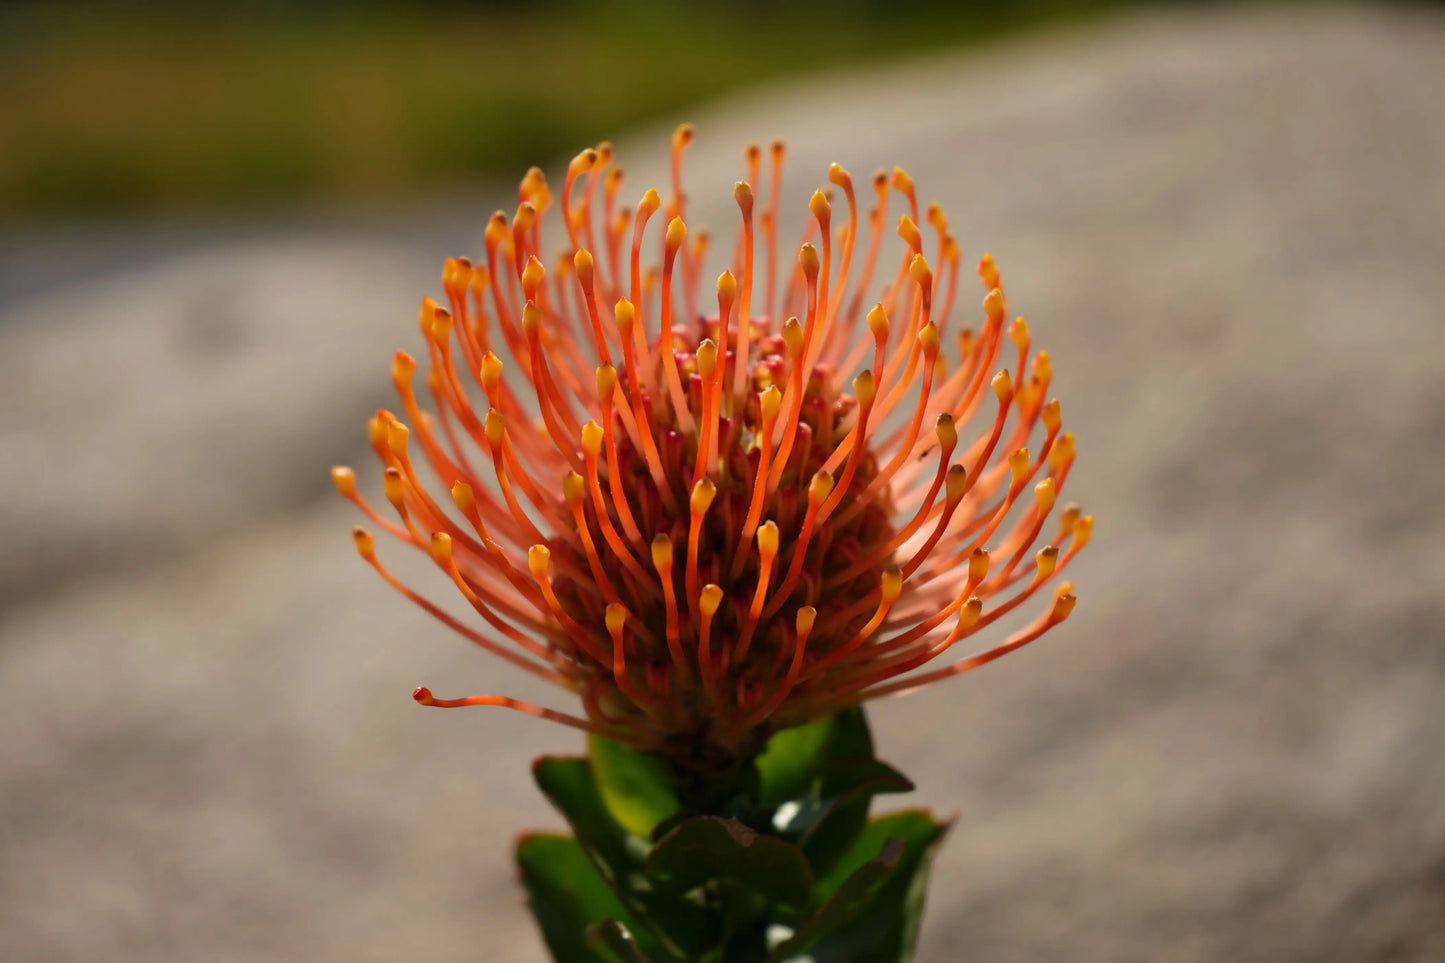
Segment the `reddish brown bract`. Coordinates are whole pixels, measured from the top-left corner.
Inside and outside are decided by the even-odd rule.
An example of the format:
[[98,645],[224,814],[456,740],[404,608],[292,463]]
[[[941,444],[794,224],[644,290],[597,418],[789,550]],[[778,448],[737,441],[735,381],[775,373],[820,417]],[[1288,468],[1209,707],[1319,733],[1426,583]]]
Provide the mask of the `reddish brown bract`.
[[[688,240],[680,171],[690,126],[674,135],[671,194],[660,239],[645,230],[663,202],[649,189],[634,209],[618,208],[620,173],[606,144],[571,161],[559,201],[568,240],[550,275],[542,266],[541,220],[553,197],[536,168],[522,181],[516,215],[493,214],[485,233],[485,264],[449,258],[442,273],[447,308],[425,299],[419,316],[428,360],[425,384],[434,414],[424,412],[413,388],[416,361],[399,352],[392,368],[405,419],[379,410],[369,427],[396,522],[383,518],[359,496],[351,469],[334,469],[336,486],[381,528],[430,554],[492,631],[477,631],[420,597],[381,566],[370,533],[356,529],[357,548],[388,582],[454,629],[495,654],[580,696],[586,716],[570,715],[495,695],[445,701],[420,688],[415,697],[425,705],[506,705],[663,753],[749,754],[769,731],[965,671],[1032,641],[1070,614],[1071,583],[1058,583],[1035,620],[980,654],[930,670],[924,666],[1014,610],[1059,576],[1091,536],[1092,518],[1067,505],[1044,533],[1075,456],[1056,401],[1045,401],[1052,369],[1021,318],[1009,323],[1002,283],[991,257],[977,265],[985,294],[976,328],[948,324],[958,282],[959,250],[936,204],[925,213],[937,241],[928,261],[914,186],[902,169],[873,177],[876,203],[862,232],[852,179],[836,164],[827,173],[846,201],[846,221],[835,229],[831,196],[819,190],[797,260],[776,257],[782,144],[773,144],[766,209],[754,212],[763,152],[748,147],[745,179],[733,190],[742,222],[711,307],[698,304],[707,235]],[[892,196],[907,205],[896,229],[905,244],[896,270],[873,282]],[[450,485],[449,498],[428,491],[418,468]],[[959,429],[978,422],[975,435],[960,446]],[[643,251],[660,253],[660,273]]]

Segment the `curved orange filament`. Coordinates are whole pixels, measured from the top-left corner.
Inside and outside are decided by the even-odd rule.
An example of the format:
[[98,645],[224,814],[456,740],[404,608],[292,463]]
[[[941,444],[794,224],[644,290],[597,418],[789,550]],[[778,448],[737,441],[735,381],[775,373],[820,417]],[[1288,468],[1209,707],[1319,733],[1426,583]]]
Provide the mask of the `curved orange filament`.
[[777,303],[775,298],[778,262],[777,249],[777,236],[781,173],[785,150],[783,141],[774,141],[771,147],[771,169],[768,205],[763,218],[763,229],[767,252],[768,268],[764,304],[765,313],[771,318],[777,313]]
[[682,388],[673,342],[672,289],[672,275],[677,253],[682,246],[682,220],[675,217],[668,227],[662,277],[659,350],[668,391],[671,398],[675,419],[682,434],[693,434],[695,430],[693,419]]
[[519,712],[573,727],[592,734],[607,735],[607,730],[585,719],[508,697],[495,695],[479,695],[458,699],[436,699],[427,687],[419,687],[413,694],[416,701],[422,705],[446,708],[473,706],[495,706],[509,708]]
[[613,676],[620,690],[636,705],[643,708],[650,716],[656,711],[651,700],[646,697],[633,683],[626,666],[625,622],[630,620],[636,625],[636,619],[631,617],[624,606],[615,603],[607,608],[606,624],[613,643]]
[[830,652],[809,669],[808,677],[812,677],[821,674],[844,659],[878,631],[899,596],[905,575],[896,569],[891,569],[882,576],[882,589],[877,607],[873,616],[846,642]]
[[[399,580],[382,565],[373,552],[364,552],[363,557],[389,585],[449,628],[496,656],[543,679],[566,689],[576,689],[573,681],[554,668],[541,666],[525,656],[512,651],[471,629],[411,589]],[[360,545],[363,534],[368,541],[371,536],[358,528],[357,540]]]
[[988,650],[947,667],[876,687],[864,692],[861,698],[865,701],[889,695],[902,694],[984,665],[1037,639],[1055,625],[1064,620],[1072,609],[1074,596],[1065,594],[1059,598],[1048,613],[1032,625],[1021,630],[1010,638]]
[[652,557],[664,594],[666,609],[666,630],[667,646],[675,667],[682,673],[687,672],[687,661],[681,647],[680,638],[680,620],[675,591],[672,568],[673,558],[673,548],[671,540],[666,534],[659,534],[652,543]]
[[759,567],[757,584],[743,627],[735,654],[735,659],[740,662],[746,655],[750,648],[754,632],[762,613],[778,545],[777,527],[770,521],[758,530]]
[[587,451],[584,456],[586,483],[593,502],[597,520],[605,541],[615,556],[634,578],[641,587],[651,583],[652,579],[641,566],[618,534],[610,519],[607,502],[602,493],[597,474],[597,454]]
[[699,594],[699,606],[701,613],[698,654],[700,670],[704,693],[709,700],[714,703],[721,697],[717,681],[716,669],[711,648],[711,630],[713,619],[722,598],[722,591],[716,584],[708,584]]
[[[734,192],[742,218],[743,250],[742,296],[739,306],[739,319],[735,355],[732,409],[736,417],[742,413],[745,401],[751,333],[751,306],[753,289],[754,252],[753,187],[740,184]],[[756,158],[754,153],[749,185],[755,184],[757,179]],[[723,340],[722,346],[725,352],[728,344]]]
[[699,595],[699,584],[698,563],[703,521],[716,493],[716,488],[710,480],[703,478],[695,484],[690,503],[690,522],[688,540],[687,558],[685,568],[685,587],[689,612],[695,622],[697,616],[697,607]]
[[759,462],[754,478],[752,495],[747,515],[739,537],[731,568],[731,578],[735,580],[741,572],[747,549],[759,524],[767,490],[773,428],[779,414],[779,394],[776,388],[770,387],[763,393],[762,410],[762,422],[760,430]]
[[[624,532],[634,545],[641,547],[643,539],[634,517],[629,503],[622,473],[613,424],[611,396],[600,401],[605,454],[607,460],[609,489],[612,497],[612,505],[616,510]],[[627,409],[620,405],[617,410],[621,413]]]
[[798,681],[802,667],[808,639],[812,631],[817,610],[811,606],[805,606],[799,609],[796,622],[793,656],[787,672],[769,699],[744,718],[740,718],[734,729],[734,741],[740,732],[757,725],[764,721],[782,706]]
[[816,526],[820,508],[829,491],[817,492],[819,479],[824,478],[830,487],[833,480],[820,471],[809,488],[808,506],[800,532],[795,543],[791,546],[792,560],[788,570],[772,600],[765,611],[765,616],[770,617],[786,602],[798,582],[812,535]]

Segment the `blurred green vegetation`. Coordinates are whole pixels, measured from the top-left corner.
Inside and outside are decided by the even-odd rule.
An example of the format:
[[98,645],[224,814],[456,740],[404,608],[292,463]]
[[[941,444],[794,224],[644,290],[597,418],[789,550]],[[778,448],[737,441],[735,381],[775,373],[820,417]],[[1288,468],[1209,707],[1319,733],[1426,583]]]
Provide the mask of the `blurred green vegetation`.
[[176,3],[0,5],[0,217],[27,219],[59,213],[235,205],[265,198],[378,196],[499,176],[516,177],[530,164],[555,159],[647,119],[672,116],[706,97],[783,75],[979,41],[1120,6],[1120,0],[1019,0],[939,5],[911,0],[833,0],[829,2],[617,0],[513,3],[346,4],[314,2],[215,8]]

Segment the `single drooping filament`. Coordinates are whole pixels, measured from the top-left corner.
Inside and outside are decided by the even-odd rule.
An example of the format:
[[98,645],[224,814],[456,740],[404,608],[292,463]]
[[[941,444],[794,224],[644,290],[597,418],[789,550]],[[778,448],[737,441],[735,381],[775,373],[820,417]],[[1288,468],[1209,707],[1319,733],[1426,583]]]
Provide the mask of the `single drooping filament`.
[[[747,148],[744,179],[734,186],[740,226],[713,302],[700,303],[707,234],[688,235],[680,167],[693,130],[684,125],[673,138],[671,189],[659,237],[646,230],[664,201],[650,188],[632,210],[617,203],[622,177],[608,144],[584,151],[569,163],[559,205],[567,240],[550,273],[543,266],[542,220],[554,197],[539,170],[527,173],[514,217],[496,212],[485,229],[485,263],[448,258],[441,278],[447,306],[425,299],[420,310],[430,411],[417,395],[414,358],[399,351],[392,366],[402,412],[378,411],[368,427],[395,522],[361,498],[351,469],[334,469],[335,485],[379,527],[430,555],[487,627],[467,625],[396,579],[378,558],[372,534],[358,527],[356,546],[387,582],[463,636],[502,658],[581,697],[584,716],[562,713],[498,695],[442,700],[423,687],[414,694],[423,705],[504,705],[660,752],[747,754],[771,731],[966,671],[1030,642],[1069,616],[1073,585],[1058,578],[1090,538],[1093,518],[1068,505],[1049,521],[1076,454],[1056,400],[1046,400],[1052,368],[1021,317],[1009,323],[1002,281],[991,257],[981,259],[982,315],[970,325],[952,322],[961,254],[937,204],[921,216],[913,182],[902,169],[873,176],[874,208],[860,219],[853,181],[836,163],[826,176],[846,201],[846,219],[835,225],[832,195],[820,189],[809,200],[808,230],[795,258],[777,254],[783,144],[774,143],[762,210],[762,150]],[[1037,619],[991,647],[933,669],[930,664],[1056,583]],[[895,270],[879,267],[890,200],[906,206],[896,223],[904,247]],[[418,468],[450,488],[433,495]],[[936,234],[930,261],[920,221]]]

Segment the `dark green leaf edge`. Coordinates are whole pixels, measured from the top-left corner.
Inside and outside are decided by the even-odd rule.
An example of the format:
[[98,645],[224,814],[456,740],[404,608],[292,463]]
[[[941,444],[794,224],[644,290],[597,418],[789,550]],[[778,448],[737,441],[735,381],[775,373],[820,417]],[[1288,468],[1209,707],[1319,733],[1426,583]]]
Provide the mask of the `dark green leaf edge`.
[[681,891],[689,891],[714,880],[731,880],[758,894],[776,908],[801,911],[808,909],[815,883],[813,870],[801,848],[776,836],[759,834],[738,821],[711,816],[700,816],[685,821],[659,840],[645,862],[645,871],[651,877]]
[[589,924],[598,919],[627,919],[627,913],[613,892],[604,882],[576,839],[566,835],[538,833],[522,835],[518,840],[515,855],[531,910],[551,954],[562,963],[612,963],[607,956],[593,950],[586,935]]
[[906,848],[902,840],[890,837],[879,855],[866,863],[845,880],[822,906],[800,926],[788,940],[776,947],[768,957],[765,963],[781,963],[807,950],[825,935],[848,925],[865,909],[874,896],[898,867]]
[[642,953],[627,926],[617,919],[608,919],[589,925],[585,931],[585,938],[588,946],[602,954],[611,963],[652,963]]
[[640,925],[630,928],[648,956],[668,955],[688,960],[716,940],[715,925],[701,907],[681,899],[678,895],[657,891],[645,883],[641,866],[649,845],[620,826],[607,808],[594,781],[593,771],[586,757],[551,757],[539,757],[533,764],[534,777],[542,791],[567,820],[577,834],[577,840],[599,874]]

